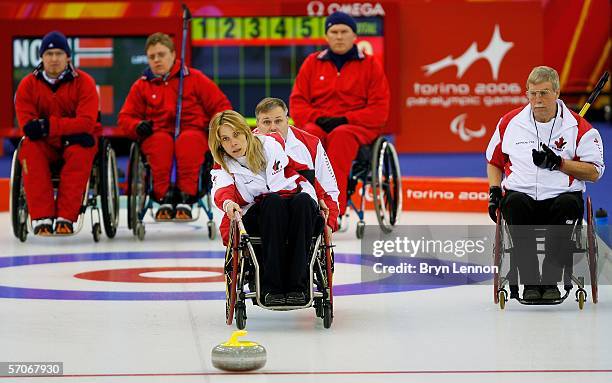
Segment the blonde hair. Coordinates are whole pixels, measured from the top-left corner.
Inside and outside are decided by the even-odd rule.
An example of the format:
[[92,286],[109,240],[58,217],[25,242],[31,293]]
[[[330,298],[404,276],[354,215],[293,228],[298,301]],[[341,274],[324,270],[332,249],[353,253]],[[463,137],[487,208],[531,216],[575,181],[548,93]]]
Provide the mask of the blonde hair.
[[242,115],[232,110],[227,110],[216,114],[210,121],[209,129],[209,147],[215,162],[221,165],[223,169],[230,172],[225,161],[225,155],[229,156],[224,149],[221,143],[221,138],[219,134],[220,127],[224,125],[230,126],[233,130],[245,135],[247,140],[246,157],[247,166],[253,173],[258,173],[265,169],[266,165],[266,160],[262,143],[252,132],[248,124]]
[[534,68],[529,75],[527,80],[526,87],[528,89],[530,84],[537,85],[546,82],[550,82],[552,86],[554,92],[558,92],[560,88],[559,76],[556,70],[550,67],[546,66],[539,66]]

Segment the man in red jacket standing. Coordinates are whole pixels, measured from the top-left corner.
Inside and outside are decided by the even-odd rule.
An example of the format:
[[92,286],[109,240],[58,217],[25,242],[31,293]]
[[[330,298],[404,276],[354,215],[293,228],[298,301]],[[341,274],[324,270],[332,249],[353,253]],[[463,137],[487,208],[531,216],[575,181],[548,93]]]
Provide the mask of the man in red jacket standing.
[[[215,83],[198,70],[184,66],[184,76],[180,130],[175,140],[175,126],[180,69],[183,64],[177,59],[174,43],[168,35],[161,33],[155,33],[149,36],[145,44],[145,50],[149,65],[142,77],[134,83],[119,114],[119,125],[130,138],[141,141],[142,149],[151,168],[153,181],[153,196],[161,205],[156,214],[156,219],[161,220],[181,219],[187,220],[192,218],[191,205],[197,201],[199,172],[208,149],[207,135],[206,131],[211,117],[217,113],[231,108],[231,104]],[[180,192],[177,205],[171,185],[172,164],[176,157],[177,186]]]
[[345,213],[347,202],[347,182],[352,162],[360,146],[371,143],[380,135],[388,117],[390,93],[386,77],[381,65],[372,57],[364,55],[356,46],[356,24],[352,17],[342,12],[335,12],[326,18],[326,37],[329,47],[321,52],[316,52],[307,57],[301,67],[295,82],[290,99],[290,111],[297,126],[320,138],[327,152],[336,176],[339,190],[339,207],[341,216]]
[[[97,151],[96,141],[101,129],[96,123],[99,106],[99,101],[94,78],[79,69],[75,69],[70,60],[71,51],[66,38],[62,33],[54,31],[49,33],[43,38],[39,53],[42,61],[33,72],[24,78],[19,85],[15,97],[15,105],[17,120],[25,136],[19,152],[19,160],[22,166],[24,187],[29,214],[32,220],[34,233],[38,235],[73,234],[73,224],[78,218],[85,188],[91,172],[93,160]],[[50,164],[63,160],[57,197],[55,201],[51,177]]]

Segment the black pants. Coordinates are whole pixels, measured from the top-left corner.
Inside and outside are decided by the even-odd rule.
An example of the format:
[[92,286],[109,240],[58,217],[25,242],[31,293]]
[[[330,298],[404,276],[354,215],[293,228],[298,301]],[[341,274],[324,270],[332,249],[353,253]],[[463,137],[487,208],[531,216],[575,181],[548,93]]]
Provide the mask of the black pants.
[[315,218],[318,214],[316,202],[306,193],[299,193],[294,196],[282,198],[277,194],[270,194],[254,205],[249,209],[243,218],[244,227],[250,235],[261,236],[262,242],[262,251],[258,252],[257,256],[260,266],[261,288],[264,293],[280,293],[306,291],[309,281],[310,246],[313,234]]
[[[526,194],[509,190],[501,201],[501,210],[504,218],[509,225],[514,250],[511,256],[511,262],[516,261],[522,283],[528,285],[553,285],[561,280],[564,266],[572,264],[571,237],[574,223],[582,218],[584,211],[582,193],[578,192],[563,193],[554,198],[543,200],[534,200]],[[535,225],[551,225],[546,228],[545,239],[545,256],[542,266],[542,274],[540,278],[537,250]]]

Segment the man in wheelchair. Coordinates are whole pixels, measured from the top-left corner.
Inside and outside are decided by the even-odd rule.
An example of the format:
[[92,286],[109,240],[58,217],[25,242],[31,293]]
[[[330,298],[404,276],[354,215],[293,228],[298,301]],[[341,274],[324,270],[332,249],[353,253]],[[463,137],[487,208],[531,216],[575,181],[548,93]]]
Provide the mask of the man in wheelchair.
[[381,133],[388,117],[390,97],[388,84],[383,68],[375,58],[359,50],[356,44],[356,23],[350,15],[342,12],[335,12],[327,17],[325,24],[326,38],[329,45],[327,49],[309,55],[303,63],[296,78],[290,99],[290,110],[297,127],[318,137],[326,150],[336,176],[339,192],[339,215],[344,216],[347,204],[347,183],[352,163],[356,156],[360,146],[372,143]]
[[[180,122],[180,132],[176,132],[175,122],[177,111],[179,76],[182,63],[176,59],[175,47],[171,38],[163,33],[154,33],[148,37],[145,46],[149,67],[144,71],[143,76],[134,83],[119,114],[119,127],[125,131],[128,137],[139,141],[151,170],[153,182],[153,198],[161,205],[154,217],[158,220],[192,220],[192,204],[197,201],[198,184],[200,168],[204,162],[207,149],[207,140],[206,129],[212,116],[219,112],[231,109],[231,104],[215,83],[197,69],[184,67],[184,79],[182,99],[182,112]],[[173,160],[176,160],[176,187],[180,194],[176,197],[171,183]]]
[[315,219],[318,215],[316,190],[297,170],[304,168],[288,157],[280,143],[273,137],[253,134],[244,118],[236,111],[225,111],[214,116],[210,123],[209,146],[216,163],[211,173],[213,182],[212,193],[215,205],[226,213],[220,226],[223,241],[227,245],[229,233],[229,220],[241,216],[248,234],[261,236],[262,243],[260,280],[264,304],[268,306],[305,304],[309,278],[308,267],[311,242],[314,230]]
[[[489,214],[494,221],[498,222],[498,210],[509,226],[514,252],[511,256],[516,259],[521,281],[524,285],[523,300],[550,300],[559,299],[561,294],[557,286],[562,277],[563,266],[571,261],[571,239],[573,227],[582,218],[584,209],[582,193],[586,190],[585,181],[596,182],[604,174],[603,145],[599,132],[584,119],[572,111],[558,98],[560,91],[559,76],[552,67],[538,66],[531,71],[526,83],[529,105],[512,111],[501,118],[489,143],[486,153],[489,185]],[[537,255],[536,240],[532,225],[548,225],[545,236],[545,254],[541,275]]]
[[285,142],[285,150],[288,156],[297,162],[308,167],[309,171],[314,172],[311,184],[317,182],[323,190],[324,197],[320,207],[323,211],[327,211],[327,225],[330,231],[335,231],[337,227],[338,211],[338,198],[339,192],[333,169],[325,151],[318,138],[293,126],[289,126],[289,119],[287,106],[283,100],[276,98],[265,98],[256,106],[255,113],[258,132],[264,134],[279,134]]
[[[96,144],[101,128],[97,122],[99,101],[94,78],[71,64],[71,50],[65,36],[56,30],[44,36],[39,51],[42,61],[35,70],[21,81],[15,94],[15,105],[17,120],[25,137],[19,151],[19,160],[22,167],[24,188],[28,207],[33,226],[34,233],[38,235],[73,234],[73,224],[78,219],[85,190],[97,150]],[[51,176],[51,164],[62,163],[59,185],[55,199]]]

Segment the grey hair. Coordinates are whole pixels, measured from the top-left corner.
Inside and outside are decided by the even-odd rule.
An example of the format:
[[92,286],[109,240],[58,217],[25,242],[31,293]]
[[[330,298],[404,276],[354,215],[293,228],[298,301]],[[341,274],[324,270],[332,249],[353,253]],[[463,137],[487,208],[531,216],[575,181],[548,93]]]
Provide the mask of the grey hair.
[[560,86],[559,76],[556,70],[550,67],[546,66],[539,66],[534,68],[533,69],[527,78],[526,88],[529,88],[529,84],[539,84],[545,82],[551,82],[552,86],[554,92],[559,92]]

